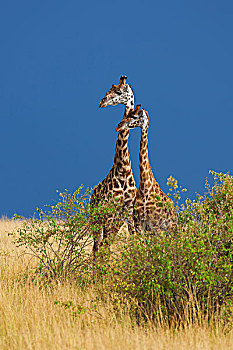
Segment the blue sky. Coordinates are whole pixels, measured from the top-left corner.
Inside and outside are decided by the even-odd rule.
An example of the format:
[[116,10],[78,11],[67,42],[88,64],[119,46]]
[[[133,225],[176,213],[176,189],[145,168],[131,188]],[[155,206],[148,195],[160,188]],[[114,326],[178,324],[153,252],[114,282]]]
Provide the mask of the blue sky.
[[[205,179],[209,169],[232,174],[233,156],[233,1],[172,1],[104,1],[19,1],[11,0],[0,4],[0,40],[1,44],[0,67],[0,140],[1,160],[0,183],[1,188],[0,215],[22,214],[27,217],[33,215],[36,207],[41,207],[57,198],[56,189],[73,191],[81,184],[92,187],[106,176],[112,165],[117,134],[114,129],[123,116],[124,107],[120,106],[98,109],[98,102],[113,83],[117,83],[122,74],[126,75],[135,92],[136,102],[149,111],[150,118],[149,145],[150,159],[154,174],[162,188],[167,193],[166,178],[170,175],[175,176],[181,185],[188,188],[187,196],[194,198],[196,192],[203,193]],[[130,137],[130,150],[133,169],[137,185],[139,181],[138,158],[140,130],[132,130]]]

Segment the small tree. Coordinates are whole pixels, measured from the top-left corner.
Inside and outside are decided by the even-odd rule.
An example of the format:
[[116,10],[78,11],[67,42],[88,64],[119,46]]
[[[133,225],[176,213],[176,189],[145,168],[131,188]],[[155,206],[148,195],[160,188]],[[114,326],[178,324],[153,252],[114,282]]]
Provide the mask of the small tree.
[[38,259],[37,271],[39,271],[43,274],[50,277],[65,277],[68,275],[76,273],[81,276],[88,266],[89,260],[88,250],[92,242],[92,238],[89,231],[89,211],[90,191],[88,188],[82,195],[83,186],[81,186],[73,194],[69,194],[67,190],[63,193],[59,193],[59,201],[54,205],[48,205],[46,210],[37,208],[37,214],[31,219],[27,219],[17,216],[15,217],[23,219],[23,226],[18,229],[15,235],[15,245],[25,247],[25,253],[29,254]]
[[[53,205],[47,205],[45,210],[37,208],[37,212],[33,218],[27,219],[17,216],[15,217],[23,220],[23,225],[13,234],[15,239],[15,244],[25,248],[25,254],[30,254],[38,260],[36,271],[51,278],[66,277],[71,276],[77,278],[82,282],[92,280],[92,273],[93,263],[92,254],[93,236],[100,230],[101,226],[107,222],[112,229],[119,225],[120,215],[120,204],[117,200],[105,201],[100,201],[94,208],[90,209],[91,190],[87,188],[85,192],[82,185],[72,195],[67,191],[59,193],[59,201]],[[110,215],[112,220],[108,221]]]

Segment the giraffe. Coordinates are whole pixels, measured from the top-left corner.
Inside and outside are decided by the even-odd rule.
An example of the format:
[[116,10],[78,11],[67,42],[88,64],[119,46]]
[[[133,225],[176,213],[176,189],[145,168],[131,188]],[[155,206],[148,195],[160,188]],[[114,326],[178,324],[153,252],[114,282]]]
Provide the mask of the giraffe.
[[141,136],[139,156],[140,180],[140,184],[136,196],[134,206],[134,211],[133,215],[136,231],[148,231],[156,233],[157,228],[164,229],[175,226],[176,214],[173,201],[164,193],[155,179],[149,162],[148,151],[148,140],[149,118],[148,112],[143,109],[140,109],[141,105],[137,105],[134,111],[131,111],[126,118],[119,123],[116,129],[119,132],[128,130],[137,127],[141,127]]
[[[112,168],[106,178],[95,187],[91,199],[91,208],[95,207],[103,199],[108,200],[110,197],[120,199],[122,204],[122,207],[126,209],[129,216],[129,224],[133,225],[132,215],[133,211],[133,204],[137,190],[131,167],[131,162],[128,147],[129,130],[123,130],[118,133],[115,150],[115,154]],[[109,105],[125,104],[125,111],[123,117],[123,121],[134,108],[134,96],[133,91],[130,85],[126,83],[127,76],[121,76],[120,80],[118,85],[113,85],[100,102],[99,107],[105,107]],[[93,250],[94,254],[98,252],[100,244],[108,241],[111,231],[108,226],[109,226],[107,221],[106,224],[102,227],[102,231],[94,235],[94,243]],[[101,233],[103,235],[103,239],[101,243]]]

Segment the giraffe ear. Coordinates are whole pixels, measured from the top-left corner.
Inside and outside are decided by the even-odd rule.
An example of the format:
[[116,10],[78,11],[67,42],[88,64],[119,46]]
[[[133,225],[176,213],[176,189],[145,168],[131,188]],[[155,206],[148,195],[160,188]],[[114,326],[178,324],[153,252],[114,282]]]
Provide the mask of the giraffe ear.
[[142,105],[138,104],[135,109],[135,112],[138,112],[140,110],[141,106]]
[[127,76],[121,76],[119,82],[118,86],[121,86],[126,85]]

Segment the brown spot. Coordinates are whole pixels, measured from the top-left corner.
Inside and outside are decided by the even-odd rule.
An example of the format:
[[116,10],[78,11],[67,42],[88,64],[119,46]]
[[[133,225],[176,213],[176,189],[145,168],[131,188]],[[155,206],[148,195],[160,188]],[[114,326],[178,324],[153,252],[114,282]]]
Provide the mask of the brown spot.
[[132,177],[130,177],[129,180],[129,185],[132,186],[134,185],[134,182]]
[[123,180],[119,179],[119,181],[121,185],[122,189],[124,187],[124,183],[125,183]]
[[124,195],[126,199],[127,199],[131,198],[130,194],[127,192],[126,191]]
[[117,180],[115,178],[113,181],[113,187],[115,188],[119,188],[119,184]]
[[125,156],[128,150],[126,146],[125,148],[123,148],[122,152],[124,156]]
[[122,196],[122,189],[115,189],[114,187],[113,192],[113,193],[115,197],[118,196],[116,197]]

